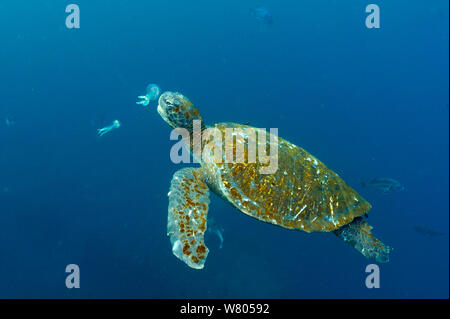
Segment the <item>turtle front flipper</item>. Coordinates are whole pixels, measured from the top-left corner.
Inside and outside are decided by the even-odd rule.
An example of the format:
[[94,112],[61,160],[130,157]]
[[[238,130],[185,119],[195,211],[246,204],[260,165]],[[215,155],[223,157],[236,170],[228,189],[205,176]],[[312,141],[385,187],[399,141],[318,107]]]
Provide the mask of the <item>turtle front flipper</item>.
[[372,227],[361,217],[357,217],[350,223],[334,231],[337,237],[341,239],[357,250],[367,258],[382,263],[388,262],[390,253],[393,249],[383,243],[372,235]]
[[171,241],[173,254],[189,266],[196,269],[202,269],[209,251],[204,242],[204,235],[207,225],[207,216],[209,201],[209,190],[203,179],[202,168],[185,168],[176,172],[173,177],[169,194],[168,222],[167,231]]

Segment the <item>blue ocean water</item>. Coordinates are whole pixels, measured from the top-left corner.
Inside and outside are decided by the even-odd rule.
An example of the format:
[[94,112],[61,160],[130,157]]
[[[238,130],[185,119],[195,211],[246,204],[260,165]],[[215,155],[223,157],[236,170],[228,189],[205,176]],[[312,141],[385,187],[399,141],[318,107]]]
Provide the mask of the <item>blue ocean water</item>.
[[[0,298],[435,298],[449,298],[449,182],[448,1],[375,1],[381,11],[381,29],[367,29],[365,23],[367,1],[295,0],[227,0],[75,1],[80,9],[80,29],[65,28],[67,1],[0,1]],[[342,177],[374,206],[368,218],[376,235],[395,249],[388,264],[380,264],[380,289],[366,289],[366,266],[371,262],[330,234],[291,231],[253,220],[213,195],[209,213],[224,230],[223,249],[214,235],[206,238],[210,251],[204,270],[192,270],[173,256],[166,232],[169,183],[175,171],[187,165],[173,164],[168,154],[174,142],[169,139],[170,128],[156,113],[156,103],[145,107],[135,103],[149,83],[157,83],[163,91],[180,91],[195,103],[207,123],[226,122],[249,123],[256,127],[279,128],[279,135],[311,152]],[[407,187],[405,191],[387,194],[359,185],[376,177],[392,177]],[[80,266],[80,289],[67,289],[65,267],[72,263]],[[249,9],[263,5],[274,18],[270,26],[251,14]],[[122,126],[99,139],[96,131],[118,119]],[[443,234],[433,237],[415,229],[415,224]]]

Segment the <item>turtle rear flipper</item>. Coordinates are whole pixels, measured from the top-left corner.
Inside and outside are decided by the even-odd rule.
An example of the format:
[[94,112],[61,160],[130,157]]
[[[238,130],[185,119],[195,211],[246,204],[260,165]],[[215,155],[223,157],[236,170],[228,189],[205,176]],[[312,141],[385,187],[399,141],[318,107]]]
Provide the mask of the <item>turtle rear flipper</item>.
[[383,243],[372,235],[372,227],[361,217],[359,217],[354,219],[351,223],[344,226],[334,231],[336,236],[353,247],[366,257],[366,258],[374,260],[377,262],[384,263],[389,261],[389,254],[393,249]]
[[198,269],[202,269],[209,251],[204,242],[204,235],[206,230],[207,216],[209,201],[209,190],[203,179],[201,169],[189,168],[185,168],[176,172],[173,177],[169,194],[168,222],[167,231],[171,241],[173,254],[192,268]]

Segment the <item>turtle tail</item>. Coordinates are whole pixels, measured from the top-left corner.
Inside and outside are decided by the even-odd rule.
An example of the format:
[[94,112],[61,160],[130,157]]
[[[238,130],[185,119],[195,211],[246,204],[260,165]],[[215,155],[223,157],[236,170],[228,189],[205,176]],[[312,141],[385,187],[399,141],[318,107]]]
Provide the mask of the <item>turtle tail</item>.
[[336,236],[357,250],[367,258],[380,263],[385,263],[389,261],[389,255],[392,251],[394,249],[386,245],[372,235],[372,227],[361,217],[357,217],[350,223],[334,231]]

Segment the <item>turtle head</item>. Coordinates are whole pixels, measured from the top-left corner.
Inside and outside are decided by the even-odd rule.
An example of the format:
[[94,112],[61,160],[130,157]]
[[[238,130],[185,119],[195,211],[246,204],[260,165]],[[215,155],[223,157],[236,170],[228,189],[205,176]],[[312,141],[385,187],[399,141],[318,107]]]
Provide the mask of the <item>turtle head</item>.
[[[164,92],[160,97],[158,102],[158,106],[157,110],[161,117],[173,128],[185,128],[192,132],[193,124],[193,120],[198,120],[202,121],[202,117],[200,115],[198,110],[196,109],[191,101],[181,94],[176,92]],[[203,128],[204,126],[203,121],[201,124]]]

